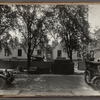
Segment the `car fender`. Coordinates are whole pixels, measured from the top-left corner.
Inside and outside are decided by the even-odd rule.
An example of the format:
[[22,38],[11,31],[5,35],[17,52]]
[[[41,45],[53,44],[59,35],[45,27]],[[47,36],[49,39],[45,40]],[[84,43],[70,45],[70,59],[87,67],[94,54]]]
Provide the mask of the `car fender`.
[[6,80],[6,76],[2,74],[0,74],[0,77]]
[[100,79],[100,76],[96,76],[92,78],[91,82],[93,85],[93,83],[96,79]]

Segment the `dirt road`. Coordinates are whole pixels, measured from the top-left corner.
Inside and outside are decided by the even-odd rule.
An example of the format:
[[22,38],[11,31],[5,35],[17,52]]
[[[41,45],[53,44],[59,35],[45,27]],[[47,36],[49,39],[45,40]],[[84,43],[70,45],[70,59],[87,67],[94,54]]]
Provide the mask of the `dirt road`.
[[24,96],[22,95],[27,96],[36,96],[40,95],[45,96],[52,96],[50,95],[55,96],[53,95],[58,96],[100,96],[100,92],[95,90],[90,86],[87,85],[84,80],[84,75],[35,75],[19,74],[21,75],[16,75],[15,80],[11,86],[4,90],[0,90],[0,95],[11,95]]

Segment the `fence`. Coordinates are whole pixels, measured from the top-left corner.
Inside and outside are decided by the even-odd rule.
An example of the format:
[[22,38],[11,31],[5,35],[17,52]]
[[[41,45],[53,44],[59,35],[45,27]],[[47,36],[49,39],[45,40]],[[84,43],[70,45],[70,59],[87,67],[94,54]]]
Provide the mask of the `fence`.
[[[49,62],[37,61],[33,61],[35,62],[31,62],[31,67],[37,67],[37,69],[36,73],[43,74],[41,73],[50,74],[50,73],[57,74],[74,74],[74,64],[68,61],[66,62],[67,61],[60,62],[62,61],[55,62],[51,61],[53,62]],[[0,68],[2,68],[15,69],[19,66],[25,69],[27,68],[27,61],[0,61]]]
[[1,61],[0,59],[0,68],[4,68],[13,69],[17,68],[18,66],[22,66],[24,68],[28,67],[27,66],[27,62],[25,61]]

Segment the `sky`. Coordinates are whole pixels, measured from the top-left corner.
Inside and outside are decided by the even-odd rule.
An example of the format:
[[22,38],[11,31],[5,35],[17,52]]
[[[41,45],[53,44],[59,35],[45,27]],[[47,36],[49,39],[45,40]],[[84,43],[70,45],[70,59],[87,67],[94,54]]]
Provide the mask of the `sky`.
[[94,32],[94,30],[100,29],[100,4],[91,4],[93,5],[89,5],[89,9],[88,20],[91,28],[90,29],[91,32]]

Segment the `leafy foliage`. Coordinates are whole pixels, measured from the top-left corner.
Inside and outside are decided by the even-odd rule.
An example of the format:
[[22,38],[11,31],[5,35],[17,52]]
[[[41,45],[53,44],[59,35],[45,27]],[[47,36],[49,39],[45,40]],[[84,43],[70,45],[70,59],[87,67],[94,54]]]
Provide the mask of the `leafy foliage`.
[[46,17],[49,16],[49,12],[48,14],[45,10],[44,12],[44,7],[40,5],[12,5],[13,11],[16,12],[16,15],[14,19],[16,19],[16,21],[14,23],[13,29],[16,30],[18,30],[20,32],[20,36],[22,36],[22,40],[20,44],[24,49],[27,55],[27,59],[28,63],[27,68],[28,70],[31,65],[31,56],[33,55],[34,49],[38,47],[38,46],[41,47],[42,51],[43,50],[46,48],[48,41],[47,35],[45,29],[45,24],[44,22]]
[[10,54],[11,52],[10,47],[13,46],[14,46],[13,40],[11,35],[9,33],[10,29],[11,30],[14,23],[13,24],[14,20],[15,12],[12,12],[10,5],[0,5],[0,49],[2,49],[2,47],[3,47],[9,50]]
[[57,15],[60,25],[59,32],[61,34],[59,34],[62,40],[62,42],[64,45],[64,49],[66,49],[68,55],[71,60],[72,60],[72,54],[73,50],[77,50],[81,47],[82,43],[88,44],[90,41],[91,40],[89,36],[89,32],[88,30],[89,26],[87,18],[88,18],[88,6],[84,5],[59,5],[55,6],[56,15]]

